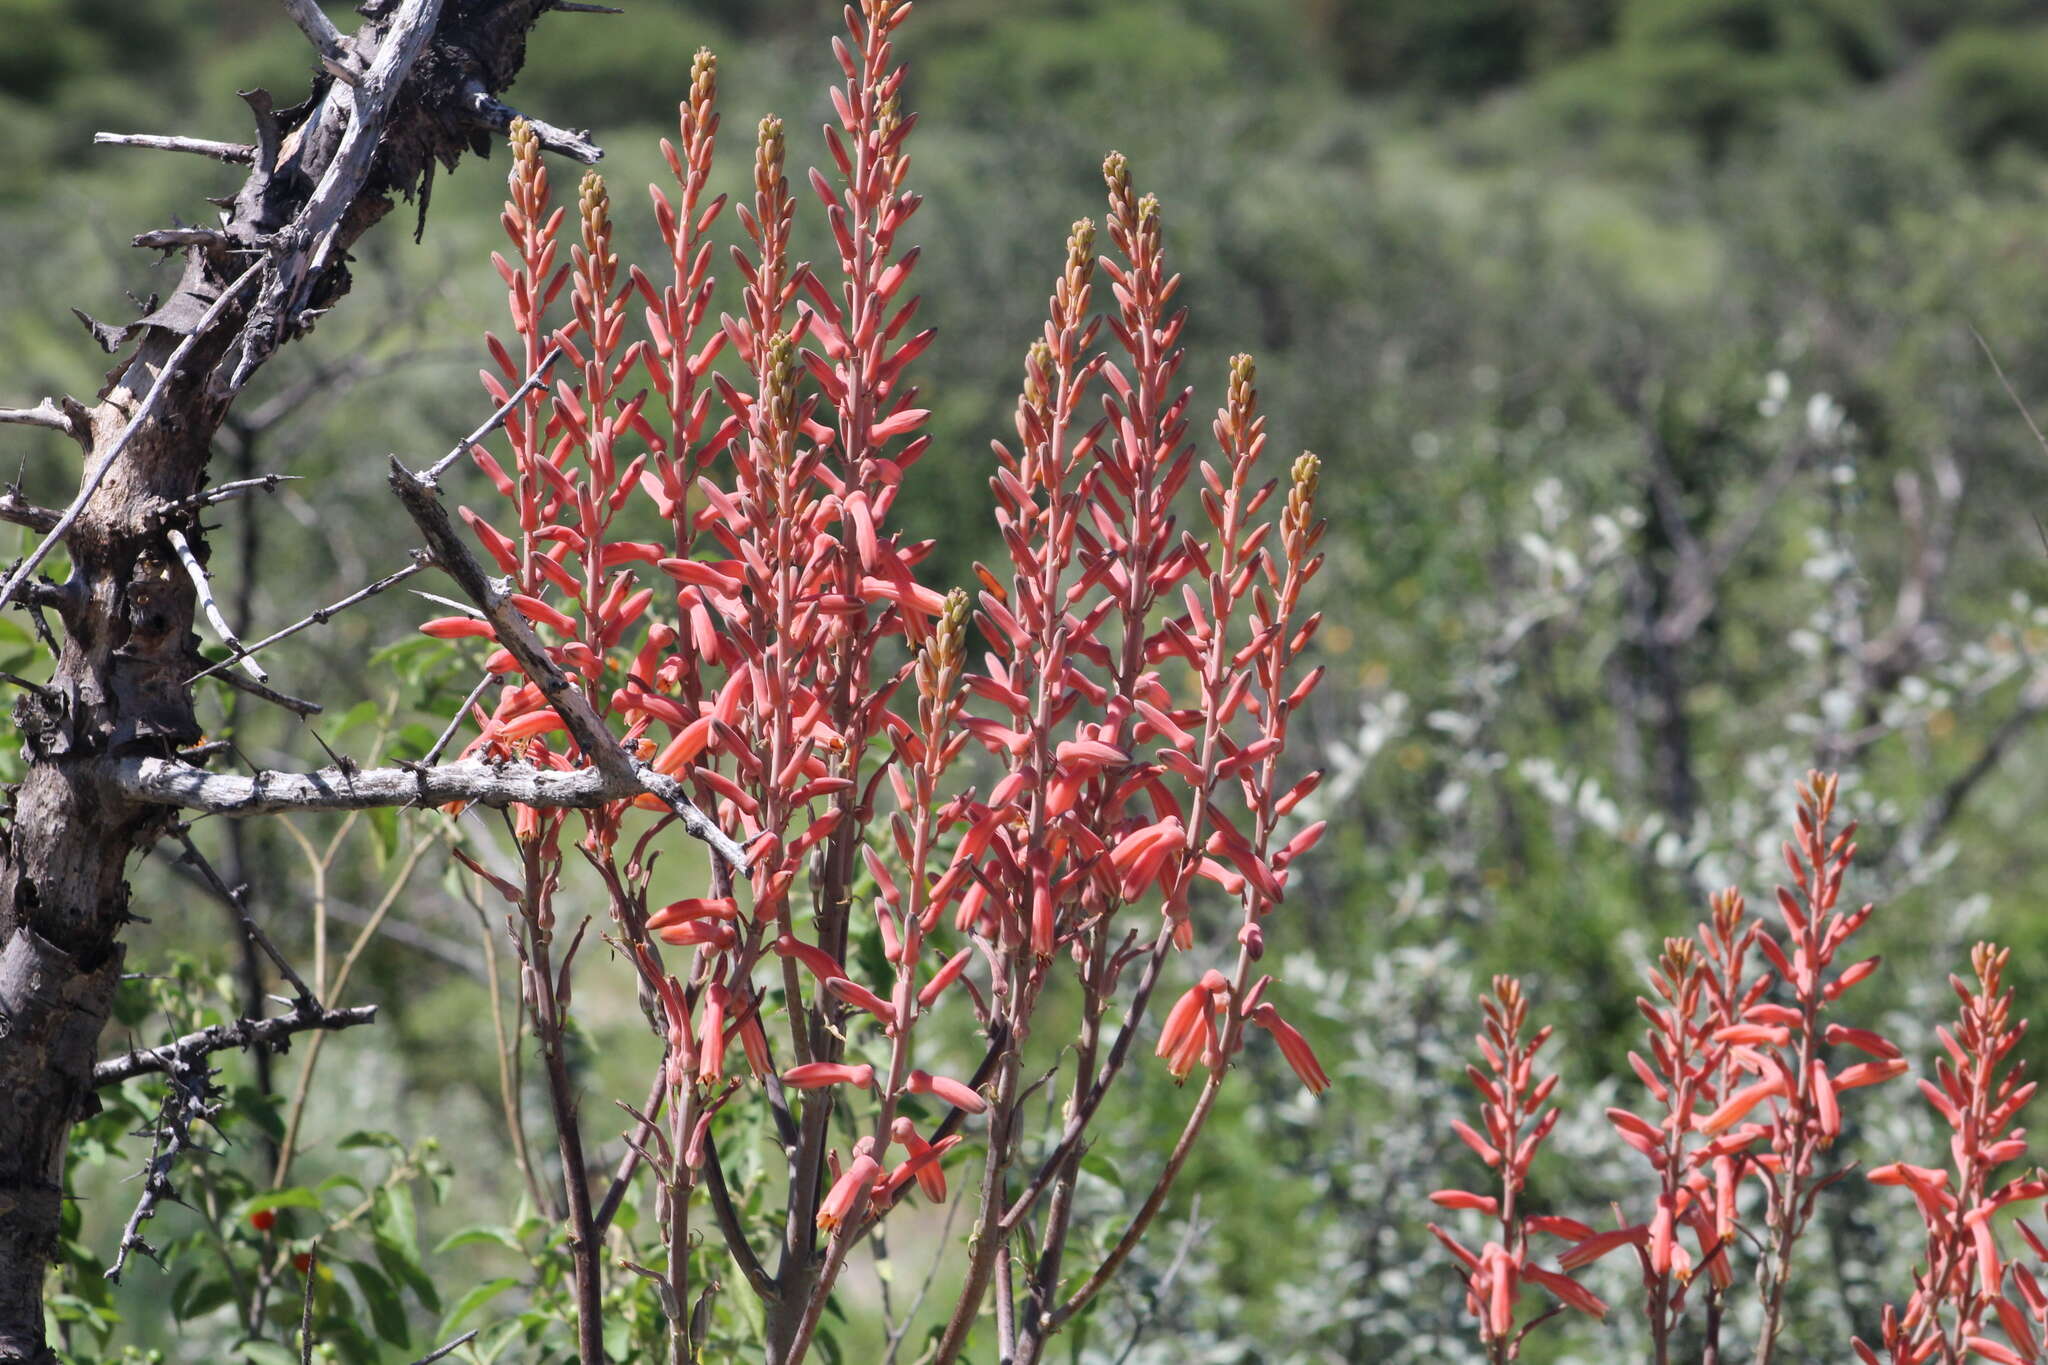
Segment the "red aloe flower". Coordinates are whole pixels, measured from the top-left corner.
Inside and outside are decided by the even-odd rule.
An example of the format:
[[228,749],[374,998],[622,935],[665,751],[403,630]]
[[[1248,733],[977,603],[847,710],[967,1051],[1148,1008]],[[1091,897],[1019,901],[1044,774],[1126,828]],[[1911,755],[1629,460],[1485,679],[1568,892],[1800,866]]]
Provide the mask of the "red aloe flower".
[[1528,1331],[1548,1313],[1517,1326],[1516,1309],[1520,1284],[1536,1283],[1568,1307],[1602,1318],[1607,1306],[1561,1270],[1551,1271],[1535,1264],[1528,1245],[1529,1231],[1556,1231],[1570,1220],[1529,1218],[1519,1205],[1531,1164],[1560,1116],[1557,1106],[1546,1107],[1557,1086],[1555,1073],[1537,1080],[1533,1060],[1552,1034],[1547,1026],[1526,1037],[1527,1003],[1518,979],[1498,975],[1491,996],[1480,998],[1486,1027],[1476,1041],[1486,1068],[1468,1067],[1466,1072],[1480,1093],[1483,1135],[1461,1123],[1453,1124],[1458,1134],[1500,1177],[1498,1196],[1446,1188],[1429,1195],[1441,1207],[1479,1212],[1495,1219],[1499,1235],[1475,1255],[1434,1223],[1429,1228],[1464,1265],[1468,1307],[1479,1324],[1481,1342],[1493,1362],[1516,1360]]
[[[1649,1025],[1647,1055],[1629,1059],[1660,1111],[1653,1119],[1619,1108],[1608,1112],[1618,1136],[1651,1164],[1659,1189],[1644,1221],[1585,1239],[1564,1258],[1576,1267],[1624,1246],[1634,1246],[1642,1268],[1648,1319],[1659,1362],[1663,1361],[1696,1277],[1706,1272],[1704,1333],[1708,1350],[1718,1352],[1723,1296],[1733,1285],[1742,1181],[1756,1180],[1765,1186],[1766,1246],[1760,1282],[1764,1313],[1756,1359],[1767,1363],[1776,1345],[1792,1254],[1821,1190],[1839,1176],[1817,1170],[1819,1158],[1841,1131],[1840,1094],[1890,1078],[1904,1069],[1894,1046],[1871,1030],[1824,1023],[1820,1016],[1873,970],[1875,959],[1835,970],[1836,957],[1871,914],[1869,905],[1845,914],[1836,905],[1854,849],[1853,826],[1835,835],[1828,830],[1837,792],[1836,778],[1812,773],[1798,791],[1797,836],[1784,850],[1798,887],[1776,893],[1786,941],[1748,917],[1742,896],[1732,889],[1716,895],[1696,940],[1670,939],[1651,979],[1654,997],[1637,1002]],[[1833,1042],[1878,1058],[1835,1069],[1823,1046]],[[1753,951],[1770,969],[1749,974]]]
[[[2048,1304],[2033,1268],[2006,1261],[1994,1222],[2001,1210],[2048,1199],[2048,1182],[2038,1174],[1999,1182],[1997,1172],[2025,1155],[2024,1130],[2014,1125],[2036,1089],[2012,1054],[2025,1034],[2026,1022],[2012,1018],[2013,990],[2003,981],[2010,950],[1979,942],[1972,951],[1973,982],[1949,978],[1962,1006],[1953,1027],[1936,1029],[1945,1055],[1937,1058],[1934,1081],[1921,1080],[1922,1093],[1952,1131],[1949,1168],[1933,1169],[1900,1162],[1873,1169],[1868,1177],[1874,1184],[1906,1186],[1913,1195],[1925,1229],[1925,1252],[1904,1310],[1887,1308],[1877,1349],[1858,1339],[1854,1348],[1865,1363],[1937,1361],[1955,1365],[1972,1356],[2011,1365],[2038,1365],[2048,1358]],[[2015,1226],[2040,1262],[2048,1262],[2048,1250],[2024,1223]],[[1989,1334],[2003,1332],[2003,1344]]]
[[[986,1114],[985,1202],[965,1281],[974,1296],[992,1284],[998,1252],[1028,1232],[1038,1240],[1020,1321],[1028,1358],[1114,1274],[1165,1198],[1250,1027],[1263,1030],[1312,1092],[1331,1083],[1307,1040],[1266,998],[1255,971],[1292,870],[1324,830],[1288,824],[1317,779],[1287,771],[1288,726],[1319,678],[1300,661],[1319,624],[1304,595],[1320,566],[1315,457],[1271,479],[1251,360],[1233,358],[1206,461],[1191,440],[1179,310],[1157,199],[1138,193],[1122,156],[1106,160],[1105,258],[1092,223],[1075,224],[1041,339],[1028,349],[1014,447],[998,446],[992,479],[1005,562],[977,569],[975,599],[918,580],[932,545],[906,538],[893,515],[907,474],[930,446],[913,366],[934,337],[915,328],[913,215],[899,0],[861,0],[845,10],[824,166],[804,177],[830,241],[816,270],[792,257],[797,206],[781,121],[762,119],[740,203],[737,307],[714,315],[713,237],[726,201],[709,193],[717,131],[716,62],[699,52],[652,208],[666,269],[621,266],[606,183],[585,177],[572,230],[550,200],[537,137],[519,127],[505,219],[513,340],[490,339],[486,388],[501,399],[557,352],[561,362],[515,404],[497,448],[470,451],[500,501],[463,518],[564,677],[528,677],[490,624],[464,614],[428,623],[427,633],[478,649],[506,685],[480,705],[470,755],[565,772],[627,756],[648,790],[582,810],[574,850],[591,865],[665,1054],[658,1097],[630,1144],[655,1169],[671,1298],[687,1303],[693,1196],[720,1198],[717,1113],[743,1095],[761,1098],[793,1163],[781,1197],[788,1279],[748,1275],[774,1302],[778,1358],[800,1360],[846,1256],[912,1184],[938,1198],[966,1116]],[[1174,953],[1198,947],[1196,897],[1222,892],[1233,939],[1159,1049],[1176,1076],[1204,1075],[1181,1139],[1123,1234],[1070,1294],[1061,1267],[1087,1126],[1131,1051]],[[568,816],[522,806],[513,812],[525,879],[495,879],[520,910],[523,978],[544,1056],[559,1061],[574,949],[550,959]],[[1031,1146],[1017,1056],[1055,973],[1072,970],[1082,1005],[1065,1129],[1007,1208],[1002,1196]],[[662,791],[683,790],[746,857],[712,866],[707,885],[675,887],[663,839],[680,813]],[[586,1170],[566,1067],[550,1067],[564,1171]],[[579,1248],[602,1245],[601,1215],[581,1188],[567,1198]],[[969,1080],[938,1073],[972,1029],[987,1054]],[[848,1109],[861,1134],[843,1171],[826,1149]],[[600,1260],[579,1250],[579,1302],[598,1303]],[[991,782],[959,761],[968,744],[993,756]],[[687,1314],[671,1321],[675,1359],[689,1355]],[[988,654],[970,673],[969,625],[979,624]]]

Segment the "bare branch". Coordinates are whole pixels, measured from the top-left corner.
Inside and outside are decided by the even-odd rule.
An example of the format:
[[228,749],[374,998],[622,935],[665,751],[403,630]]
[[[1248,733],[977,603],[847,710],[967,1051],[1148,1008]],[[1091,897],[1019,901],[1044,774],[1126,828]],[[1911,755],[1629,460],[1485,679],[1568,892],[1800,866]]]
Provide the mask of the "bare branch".
[[550,347],[522,382],[486,420],[464,438],[421,476],[421,481],[429,487],[437,487],[439,477],[450,465],[500,427],[527,394],[544,383],[548,372],[563,351],[559,343]]
[[318,609],[306,617],[248,646],[231,641],[233,652],[230,657],[213,664],[193,676],[187,683],[194,683],[219,673],[231,665],[241,663],[246,667],[250,656],[280,641],[315,625],[324,624],[336,614],[389,588],[421,571],[426,565],[414,562],[328,606]]
[[378,1006],[367,1005],[341,1009],[323,1009],[310,1013],[299,1011],[263,1019],[244,1019],[203,1029],[157,1047],[140,1049],[99,1062],[94,1069],[92,1081],[95,1088],[118,1084],[140,1076],[169,1070],[174,1058],[194,1060],[214,1052],[259,1047],[281,1050],[290,1035],[311,1030],[340,1030],[374,1022]]
[[304,1285],[301,1310],[300,1335],[300,1365],[311,1365],[314,1342],[312,1324],[315,1286],[319,1278],[317,1274],[319,1251],[317,1239],[307,1252],[307,1260],[303,1271]]
[[253,164],[257,149],[251,145],[177,136],[97,132],[94,137],[94,144],[130,146],[147,149],[184,152],[206,156],[228,164]]
[[478,1329],[472,1329],[415,1361],[412,1365],[430,1365],[441,1360],[475,1339],[478,1334]]
[[2048,436],[2045,436],[2016,391],[1989,343],[1972,324],[1971,330],[2009,398],[2038,445],[2048,453]]
[[258,683],[268,682],[268,673],[252,659],[220,609],[208,575],[182,532],[172,529],[165,532],[166,538],[194,586],[199,606],[216,633],[233,653],[233,661]]
[[522,119],[532,128],[544,148],[570,157],[586,165],[593,164],[603,157],[602,149],[590,141],[588,131],[564,129],[523,113],[497,99],[479,81],[471,80],[462,93],[465,106],[479,125],[502,134],[508,131],[514,121]]
[[177,835],[185,851],[185,861],[197,870],[215,895],[236,911],[245,932],[253,943],[268,957],[295,992],[299,1012],[319,1011],[321,1007],[315,994],[271,940],[255,922],[249,911],[241,887],[230,887],[199,851],[186,828],[181,827]]
[[1973,760],[1927,803],[1920,819],[1898,840],[1895,848],[1904,852],[1909,861],[1916,859],[1940,839],[1976,788],[1996,770],[2006,756],[2048,712],[2048,669],[2043,669],[2023,687],[2010,712],[1998,724]]
[[650,792],[670,808],[690,835],[705,843],[734,870],[745,872],[747,854],[689,799],[679,782],[628,756],[578,687],[553,662],[502,586],[492,583],[457,532],[434,490],[392,457],[390,483],[426,539],[429,553],[480,609],[493,628],[499,644],[507,649],[548,701],[616,798]]
[[352,117],[326,170],[293,221],[274,236],[264,284],[241,337],[241,355],[227,386],[237,391],[280,344],[302,305],[305,285],[318,275],[347,211],[366,183],[393,100],[425,47],[439,18],[443,0],[406,0],[385,35],[370,66],[352,91],[336,90],[351,108]]
[[479,680],[458,708],[456,712],[427,753],[419,762],[422,766],[431,766],[439,762],[441,756],[458,731],[472,708],[495,679],[496,675],[486,673]]
[[1057,1331],[1091,1300],[1108,1283],[1137,1244],[1166,1199],[1216,1100],[1223,1072],[1212,1071],[1158,1179],[1121,1237],[1089,1278],[1050,1315],[1047,1331]]
[[208,506],[251,495],[257,492],[274,491],[282,482],[299,480],[305,476],[272,473],[266,475],[223,483],[175,503],[165,510],[170,513],[180,513],[196,511]]
[[617,15],[625,13],[623,9],[601,4],[583,3],[579,0],[556,0],[551,7],[553,12],[572,13],[587,13],[611,15]]
[[499,808],[515,804],[552,809],[587,809],[639,795],[645,789],[636,778],[617,786],[599,769],[586,767],[567,771],[517,763],[494,765],[468,760],[431,767],[387,767],[346,771],[332,767],[309,773],[263,772],[254,777],[212,772],[173,760],[153,758],[108,759],[100,771],[128,799],[230,817],[298,812],[363,810],[383,807],[436,806],[461,802]]
[[157,1250],[140,1235],[140,1226],[154,1216],[159,1202],[165,1198],[178,1199],[169,1178],[179,1155],[194,1145],[190,1126],[196,1121],[211,1121],[219,1111],[211,1072],[202,1062],[188,1061],[174,1054],[164,1067],[170,1083],[161,1106],[158,1121],[151,1127],[152,1148],[142,1173],[143,1189],[122,1231],[114,1261],[103,1277],[118,1284],[130,1254],[138,1251],[162,1265]]
[[171,378],[204,335],[262,270],[261,261],[252,265],[222,292],[192,329],[173,350],[119,435],[96,459],[78,494],[32,553],[16,569],[0,589],[0,607],[9,602],[75,522],[133,436],[149,421],[169,388]]
[[707,1132],[705,1143],[705,1177],[715,1215],[728,1248],[751,1287],[764,1302],[772,1302],[779,1296],[779,1286],[775,1277],[769,1274],[754,1251],[731,1198],[713,1136]]
[[179,227],[149,230],[132,237],[132,245],[138,248],[167,250],[183,246],[202,246],[211,249],[225,248],[232,241],[226,234],[216,229],[197,227]]
[[0,493],[0,520],[46,533],[57,525],[59,514],[55,510],[28,503],[22,497],[18,488],[10,487]]
[[1123,1066],[1157,983],[1171,940],[1171,925],[1163,925],[1149,950],[1146,965],[1122,1025],[1093,1082],[1068,1118],[1060,1139],[1023,1190],[1011,1203],[999,1222],[1006,1233],[1019,1225],[1074,1152],[1082,1145],[1088,1125]]
[[66,412],[57,400],[46,397],[33,408],[24,409],[0,408],[0,424],[30,425],[63,432],[74,437],[80,434],[78,423],[73,414]]
[[289,695],[234,672],[226,672],[218,675],[222,681],[238,690],[293,713],[303,718],[322,713],[325,708],[319,703]]

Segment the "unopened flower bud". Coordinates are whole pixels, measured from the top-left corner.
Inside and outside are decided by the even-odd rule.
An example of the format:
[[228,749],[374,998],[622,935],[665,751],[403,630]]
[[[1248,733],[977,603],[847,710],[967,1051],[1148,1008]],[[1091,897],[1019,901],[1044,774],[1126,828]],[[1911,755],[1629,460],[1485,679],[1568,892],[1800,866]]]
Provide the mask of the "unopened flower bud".
[[763,118],[759,123],[755,170],[755,182],[757,191],[763,194],[772,193],[783,180],[785,147],[783,122],[778,116],[770,115]]

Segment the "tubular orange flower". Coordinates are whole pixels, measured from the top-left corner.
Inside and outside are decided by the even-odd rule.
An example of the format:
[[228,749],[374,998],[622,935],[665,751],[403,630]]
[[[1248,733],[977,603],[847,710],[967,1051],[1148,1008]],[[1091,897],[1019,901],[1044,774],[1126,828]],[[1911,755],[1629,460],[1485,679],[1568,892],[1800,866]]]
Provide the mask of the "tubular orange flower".
[[909,1073],[906,1088],[911,1094],[930,1094],[961,1110],[971,1114],[979,1114],[987,1110],[987,1102],[977,1091],[958,1081],[941,1075],[933,1075],[917,1068]]
[[850,1085],[859,1089],[867,1089],[873,1084],[874,1070],[871,1065],[824,1062],[814,1062],[793,1066],[782,1073],[783,1083],[799,1089],[814,1089],[837,1085]]
[[816,1225],[822,1232],[833,1233],[859,1215],[869,1200],[870,1188],[881,1169],[876,1159],[865,1150],[858,1150],[854,1158],[832,1187],[820,1205],[816,1217]]
[[1272,1004],[1261,1004],[1250,1013],[1250,1021],[1266,1030],[1272,1035],[1290,1066],[1311,1094],[1318,1094],[1330,1087],[1330,1080],[1307,1041],[1298,1031],[1284,1021]]
[[710,918],[731,920],[738,914],[736,902],[730,897],[690,898],[673,902],[648,917],[645,925],[651,930],[657,930],[692,920]]

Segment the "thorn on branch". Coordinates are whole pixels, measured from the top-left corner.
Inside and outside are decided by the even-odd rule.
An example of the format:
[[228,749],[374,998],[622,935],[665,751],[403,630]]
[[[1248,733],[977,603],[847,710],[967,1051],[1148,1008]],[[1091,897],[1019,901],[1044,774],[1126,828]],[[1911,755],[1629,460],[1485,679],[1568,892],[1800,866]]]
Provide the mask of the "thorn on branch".
[[61,695],[45,685],[36,683],[7,670],[0,670],[0,681],[28,692],[48,704],[56,704],[61,702]]
[[258,142],[252,150],[252,161],[257,171],[251,178],[251,187],[259,193],[264,191],[275,168],[281,145],[282,135],[270,94],[260,87],[238,92],[239,96],[249,107],[256,127]]
[[227,164],[253,164],[256,158],[257,148],[246,144],[177,136],[111,133],[102,131],[94,134],[94,144],[128,146],[154,150],[185,152],[206,156]]
[[223,483],[172,504],[166,510],[166,515],[183,514],[259,492],[275,491],[283,482],[299,480],[305,476],[272,473],[256,477]]
[[497,99],[477,80],[471,79],[461,93],[462,104],[478,125],[500,134],[507,133],[514,120],[524,119],[533,130],[543,148],[569,157],[583,164],[594,164],[604,156],[603,150],[589,140],[588,130],[568,130],[529,116]]

